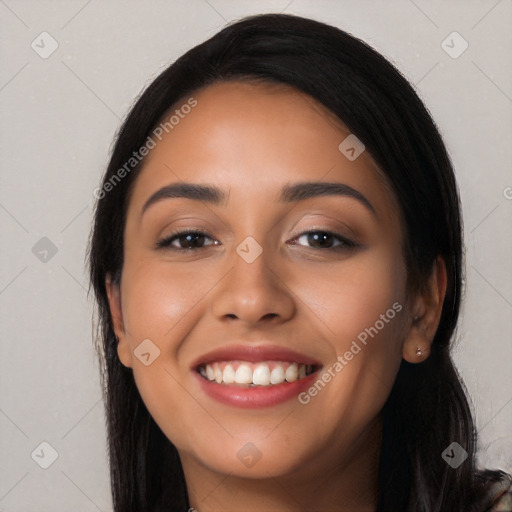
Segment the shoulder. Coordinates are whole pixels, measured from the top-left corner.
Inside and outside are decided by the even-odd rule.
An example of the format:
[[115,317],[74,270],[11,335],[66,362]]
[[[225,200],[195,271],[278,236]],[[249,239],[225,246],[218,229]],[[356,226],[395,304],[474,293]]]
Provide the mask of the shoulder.
[[512,512],[512,476],[509,474],[502,471],[496,472],[484,471],[480,474],[483,478],[487,478],[488,486],[486,496],[486,504],[482,512]]

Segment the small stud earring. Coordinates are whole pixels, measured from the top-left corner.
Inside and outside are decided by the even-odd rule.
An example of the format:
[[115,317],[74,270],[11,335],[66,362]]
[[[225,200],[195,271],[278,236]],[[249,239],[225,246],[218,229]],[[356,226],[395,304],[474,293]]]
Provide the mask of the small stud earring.
[[422,350],[421,347],[419,347],[416,349],[416,353],[419,358],[422,354]]
[[418,315],[414,316],[413,320],[416,321],[417,321],[419,317],[417,316]]

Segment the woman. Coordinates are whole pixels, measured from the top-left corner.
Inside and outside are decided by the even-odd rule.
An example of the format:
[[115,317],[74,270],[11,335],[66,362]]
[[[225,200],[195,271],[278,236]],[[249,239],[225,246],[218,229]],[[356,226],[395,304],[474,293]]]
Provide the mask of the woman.
[[172,64],[141,95],[121,128],[101,187],[94,192],[98,200],[90,243],[90,275],[99,308],[99,347],[106,408],[114,510],[119,511],[237,510],[402,511],[509,510],[511,476],[501,471],[475,470],[476,432],[464,388],[450,357],[450,343],[459,313],[462,276],[462,234],[458,194],[451,163],[433,120],[410,85],[389,62],[365,43],[336,28],[296,16],[271,14],[251,17],[231,25]]

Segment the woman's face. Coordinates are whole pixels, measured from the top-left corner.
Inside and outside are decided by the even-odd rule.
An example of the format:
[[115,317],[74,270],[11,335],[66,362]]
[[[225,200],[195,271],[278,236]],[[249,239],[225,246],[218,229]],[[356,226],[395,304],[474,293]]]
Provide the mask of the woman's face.
[[[325,109],[309,97],[290,88],[238,82],[218,83],[199,92],[177,116],[158,139],[134,185],[126,217],[124,260],[120,291],[109,287],[109,296],[119,342],[118,353],[123,364],[132,368],[138,390],[154,420],[179,451],[185,471],[194,465],[219,473],[258,478],[313,471],[339,464],[367,446],[397,373],[410,324],[406,299],[406,271],[401,251],[402,235],[395,202],[376,171],[371,158],[350,135]],[[191,187],[176,192],[164,187],[188,184],[219,189],[217,193],[193,196]],[[186,234],[168,239],[177,230]]]

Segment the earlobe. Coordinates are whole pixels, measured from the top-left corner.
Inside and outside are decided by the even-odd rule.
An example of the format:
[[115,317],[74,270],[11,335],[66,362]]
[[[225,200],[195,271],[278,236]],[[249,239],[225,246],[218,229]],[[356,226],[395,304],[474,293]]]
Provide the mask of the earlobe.
[[111,274],[107,274],[105,282],[111,316],[112,318],[114,332],[118,340],[117,349],[118,355],[121,362],[125,367],[132,367],[131,352],[128,341],[126,338],[126,332],[123,319],[122,310],[120,285],[112,282]]
[[421,363],[429,357],[431,349],[431,345],[438,328],[446,292],[447,281],[446,266],[442,257],[438,256],[435,261],[432,270],[428,283],[420,293],[419,291],[412,311],[412,316],[408,334],[404,342],[402,351],[404,359],[411,363]]

